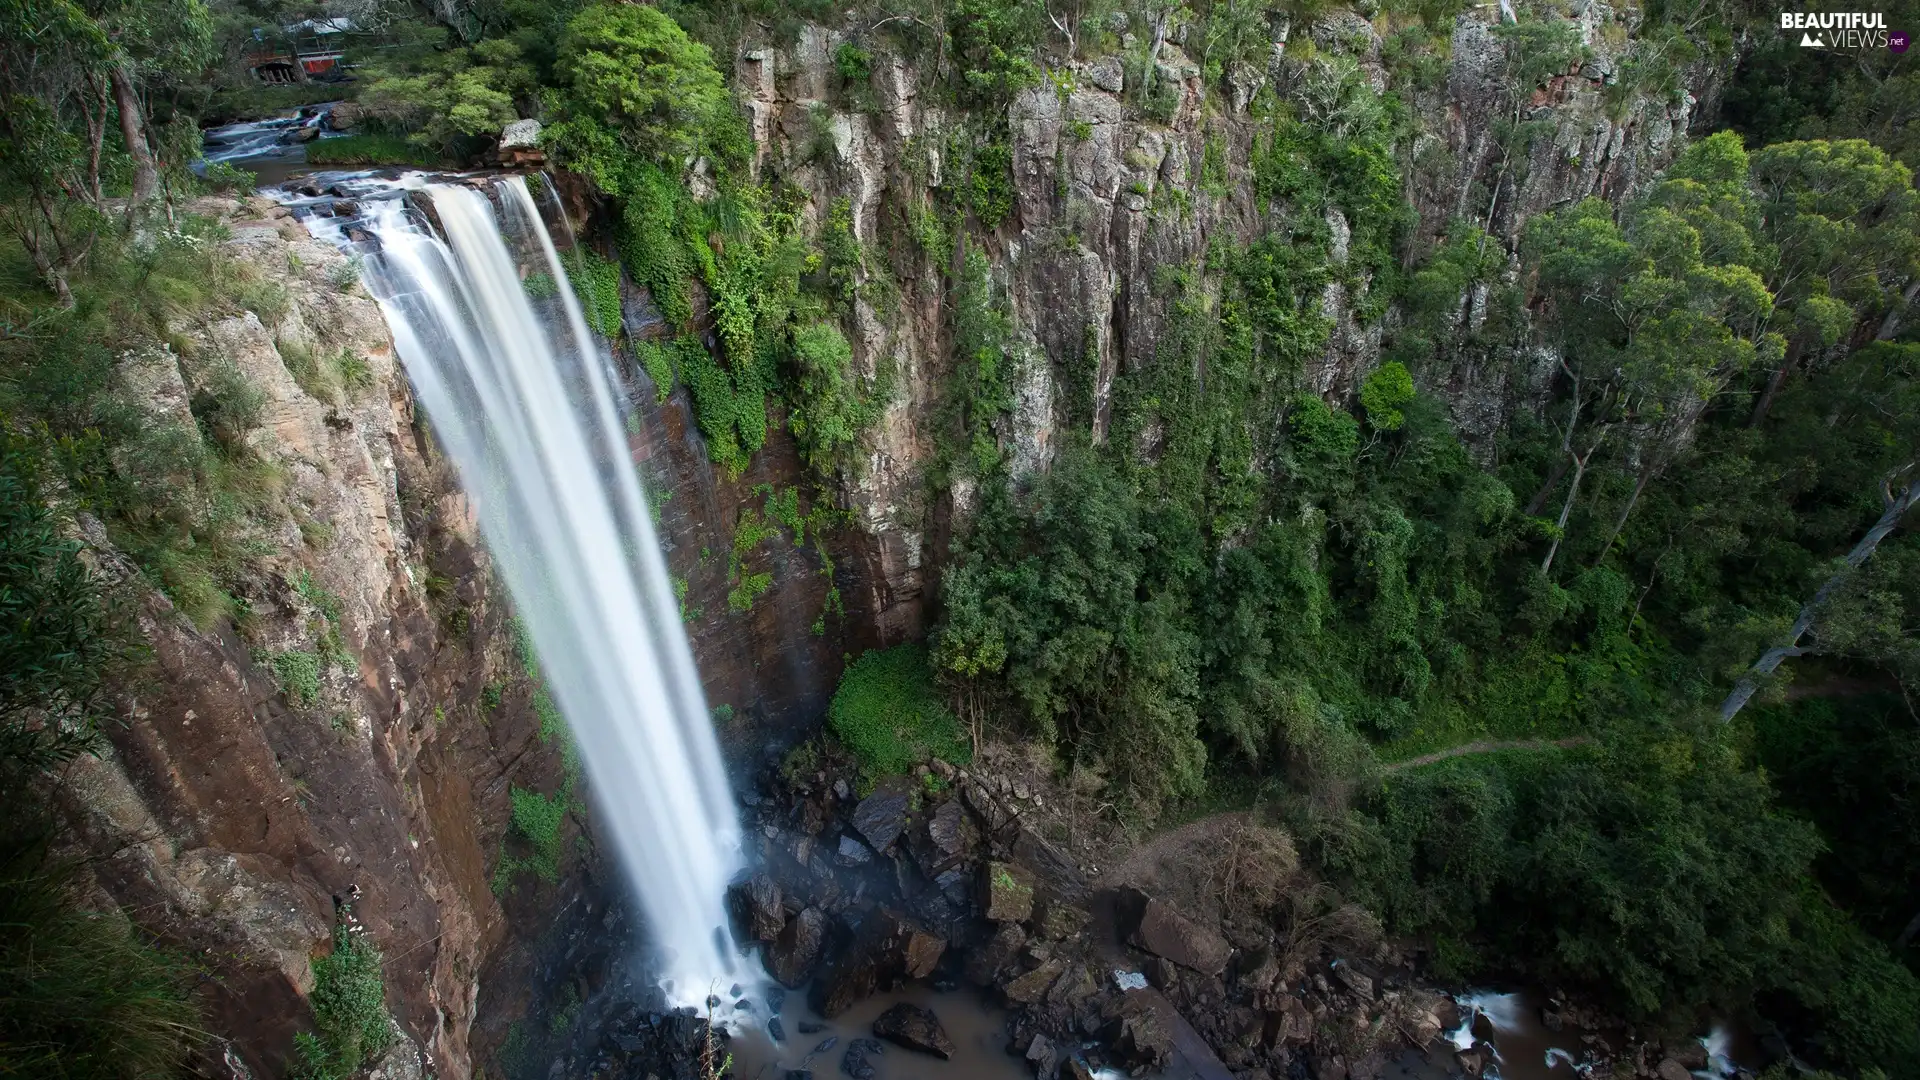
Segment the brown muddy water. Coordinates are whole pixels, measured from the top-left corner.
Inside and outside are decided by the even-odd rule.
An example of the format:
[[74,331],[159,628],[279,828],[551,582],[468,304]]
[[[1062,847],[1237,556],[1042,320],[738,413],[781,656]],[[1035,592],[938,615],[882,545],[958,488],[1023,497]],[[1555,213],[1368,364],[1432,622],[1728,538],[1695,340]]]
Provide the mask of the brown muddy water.
[[[790,1070],[809,1070],[820,1080],[842,1077],[840,1062],[853,1038],[872,1038],[872,1023],[885,1009],[898,1002],[909,1002],[932,1010],[956,1046],[952,1060],[944,1060],[886,1043],[883,1053],[867,1057],[876,1070],[876,1080],[1031,1080],[1031,1069],[1024,1060],[1009,1053],[1006,1011],[989,1005],[976,991],[965,989],[943,992],[924,986],[910,986],[897,992],[872,996],[828,1022],[807,1007],[805,991],[789,993],[780,1014],[786,1041],[775,1044],[758,1021],[735,1033],[729,1044],[736,1080],[783,1080]],[[830,1049],[816,1051],[829,1037],[837,1040]],[[822,1029],[802,1034],[801,1023]]]

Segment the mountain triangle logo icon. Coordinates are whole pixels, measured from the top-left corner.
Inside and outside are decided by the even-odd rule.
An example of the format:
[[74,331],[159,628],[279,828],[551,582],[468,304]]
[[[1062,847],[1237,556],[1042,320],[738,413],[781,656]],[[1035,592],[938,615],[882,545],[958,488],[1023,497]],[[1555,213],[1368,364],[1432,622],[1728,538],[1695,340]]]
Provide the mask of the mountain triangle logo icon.
[[1803,32],[1802,40],[1799,44],[1803,47],[1825,47],[1824,41],[1818,36],[1808,34]]

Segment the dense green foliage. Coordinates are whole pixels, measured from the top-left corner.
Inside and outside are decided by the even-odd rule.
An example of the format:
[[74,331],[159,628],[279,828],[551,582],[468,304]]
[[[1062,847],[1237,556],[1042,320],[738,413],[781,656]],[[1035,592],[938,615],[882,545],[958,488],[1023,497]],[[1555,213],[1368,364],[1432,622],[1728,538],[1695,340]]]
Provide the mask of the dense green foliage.
[[867,652],[849,665],[829,708],[828,724],[858,761],[867,779],[903,773],[915,765],[936,758],[960,764],[971,760],[971,748],[964,733],[935,688],[925,648],[917,645],[905,645]]
[[335,926],[330,953],[312,960],[313,987],[307,998],[313,1010],[315,1031],[296,1035],[296,1075],[299,1080],[344,1080],[355,1075],[364,1063],[387,1048],[393,1041],[395,1031],[384,1001],[385,988],[380,950],[343,917]]

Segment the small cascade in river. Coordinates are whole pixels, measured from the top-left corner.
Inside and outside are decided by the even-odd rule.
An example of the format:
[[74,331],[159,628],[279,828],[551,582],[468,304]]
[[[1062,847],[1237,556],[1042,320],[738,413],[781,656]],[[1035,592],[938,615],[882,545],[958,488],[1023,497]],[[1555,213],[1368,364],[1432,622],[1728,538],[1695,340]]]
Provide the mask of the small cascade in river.
[[[494,180],[498,206],[468,185],[354,178],[355,187],[369,186],[357,225],[375,237],[366,254],[365,279],[381,306],[436,439],[454,462],[556,700],[578,745],[602,821],[662,956],[661,973],[676,1004],[697,1004],[737,981],[750,981],[726,928],[723,893],[741,861],[739,827],[706,703],[624,432],[624,395],[586,325],[556,249],[522,177]],[[523,272],[550,275],[555,296],[536,304],[523,283]],[[334,218],[310,217],[314,235],[344,244],[348,240]],[[408,200],[430,204],[437,234]]]

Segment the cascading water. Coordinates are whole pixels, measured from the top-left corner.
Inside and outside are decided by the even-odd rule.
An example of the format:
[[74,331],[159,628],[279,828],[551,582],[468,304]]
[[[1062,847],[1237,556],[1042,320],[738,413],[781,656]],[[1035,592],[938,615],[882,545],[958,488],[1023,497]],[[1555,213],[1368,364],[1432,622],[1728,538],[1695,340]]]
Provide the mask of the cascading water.
[[[740,863],[739,828],[715,735],[622,425],[622,398],[567,282],[565,270],[522,177],[495,181],[499,207],[468,185],[410,183],[410,199],[430,202],[441,236],[400,198],[365,199],[363,225],[378,242],[366,260],[366,280],[386,313],[398,351],[439,442],[454,461],[555,698],[576,739],[603,822],[663,956],[662,975],[675,1002],[692,1005],[745,976],[726,928],[723,893]],[[537,305],[522,282],[522,266],[558,284],[555,300]],[[316,236],[346,242],[337,223],[309,218]]]

